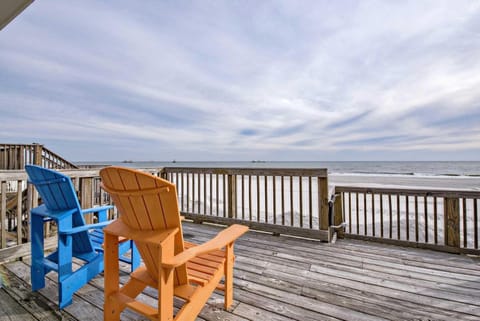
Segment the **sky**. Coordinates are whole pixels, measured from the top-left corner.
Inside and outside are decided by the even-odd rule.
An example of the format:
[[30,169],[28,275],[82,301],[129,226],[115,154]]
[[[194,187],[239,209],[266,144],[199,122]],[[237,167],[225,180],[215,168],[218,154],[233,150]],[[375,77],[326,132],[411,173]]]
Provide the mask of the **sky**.
[[274,161],[445,160],[480,160],[480,1],[462,0],[366,1],[280,1],[199,1],[101,1],[41,0],[33,3],[0,32],[0,143],[38,143],[72,161],[171,161],[239,161],[262,160]]

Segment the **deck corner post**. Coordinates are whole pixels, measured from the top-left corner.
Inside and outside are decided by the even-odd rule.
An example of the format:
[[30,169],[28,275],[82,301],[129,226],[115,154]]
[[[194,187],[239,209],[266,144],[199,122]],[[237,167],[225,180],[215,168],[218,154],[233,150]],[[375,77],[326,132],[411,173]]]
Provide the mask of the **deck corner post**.
[[445,245],[457,248],[460,248],[460,219],[459,198],[444,197],[444,235]]
[[319,215],[319,229],[328,231],[329,227],[329,205],[328,178],[325,172],[325,176],[321,177],[318,177],[318,189]]

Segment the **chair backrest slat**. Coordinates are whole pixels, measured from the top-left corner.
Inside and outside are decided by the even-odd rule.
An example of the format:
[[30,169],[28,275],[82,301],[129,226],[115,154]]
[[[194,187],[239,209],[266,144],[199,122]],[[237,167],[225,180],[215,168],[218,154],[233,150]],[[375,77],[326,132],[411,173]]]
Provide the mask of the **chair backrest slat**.
[[[179,253],[184,250],[181,222],[176,195],[175,185],[163,179],[154,176],[150,174],[136,171],[126,168],[112,166],[102,169],[100,173],[104,187],[110,194],[123,222],[133,229],[148,231],[156,230],[160,231],[172,228],[179,228],[180,232],[175,236],[175,252]],[[158,248],[152,245],[136,244],[148,271],[152,278],[157,279],[159,267],[158,252]],[[176,269],[175,279],[175,283],[179,284],[183,284],[187,283],[187,279],[186,266],[182,266]]]
[[[57,213],[67,210],[76,210],[72,215],[72,227],[84,226],[86,224],[82,214],[80,205],[73,185],[69,177],[58,172],[35,165],[26,165],[25,169],[29,177],[29,181],[35,186],[42,199],[43,202],[53,217]],[[94,251],[88,232],[73,234],[73,240],[72,245],[74,253],[86,253]]]
[[79,207],[78,201],[70,179],[70,178],[60,173],[37,166],[31,165],[26,165],[25,168],[30,178],[30,180],[36,187],[45,204],[50,211],[59,211],[77,208]]

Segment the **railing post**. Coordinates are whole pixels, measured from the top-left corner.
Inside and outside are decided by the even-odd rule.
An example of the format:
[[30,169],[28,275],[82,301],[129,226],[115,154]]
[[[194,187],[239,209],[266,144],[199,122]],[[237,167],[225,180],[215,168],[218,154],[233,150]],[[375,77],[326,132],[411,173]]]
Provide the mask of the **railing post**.
[[327,176],[323,177],[318,177],[318,193],[319,211],[320,209],[319,218],[319,226],[320,230],[328,230],[329,226],[329,216],[328,218],[329,210],[328,185],[328,180]]
[[14,169],[23,169],[22,163],[23,161],[23,156],[21,152],[22,152],[21,145],[15,145],[14,148],[14,156],[15,154],[14,161]]
[[6,185],[6,181],[1,181],[0,183],[1,187],[1,191],[0,198],[1,196],[0,207],[0,248],[6,248],[6,232],[7,232],[5,224],[6,218],[6,191],[7,193]]
[[[85,178],[80,179],[80,200],[82,208],[89,208],[93,207],[93,178],[89,177],[85,177]],[[86,222],[90,224],[93,222],[92,215],[93,214],[89,214],[86,219]]]
[[0,148],[0,169],[5,169],[5,165],[6,151],[6,147],[5,145],[1,145]]
[[444,233],[445,245],[458,248],[460,247],[460,221],[459,198],[444,197]]
[[[30,215],[31,209],[37,206],[38,206],[38,193],[32,184],[28,183],[27,184],[27,201],[26,206],[27,218],[27,222],[30,222]],[[27,229],[26,234],[27,232],[26,238],[27,236],[27,242],[31,242],[30,224],[27,224]]]
[[162,168],[159,172],[158,174],[159,176],[160,177],[166,180],[168,180],[168,174],[166,170],[164,169],[166,168]]
[[34,144],[34,157],[33,161],[34,165],[37,165],[42,166],[42,155],[43,145],[38,144]]
[[237,187],[236,180],[236,175],[232,175],[230,173],[227,177],[228,182],[227,180],[228,187],[227,185],[228,197],[228,207],[227,212],[228,218],[236,218],[237,199],[236,198],[236,185]]
[[12,170],[10,169],[15,169],[12,166],[12,149],[11,144],[8,148],[7,152],[6,165],[5,169]]
[[24,169],[26,161],[26,157],[25,146],[23,145],[22,144],[19,148],[19,167],[20,165],[19,169]]
[[18,245],[22,244],[23,234],[22,236],[23,230],[22,210],[23,196],[22,185],[22,181],[18,179],[17,184],[17,214],[16,212],[17,220],[17,243]]

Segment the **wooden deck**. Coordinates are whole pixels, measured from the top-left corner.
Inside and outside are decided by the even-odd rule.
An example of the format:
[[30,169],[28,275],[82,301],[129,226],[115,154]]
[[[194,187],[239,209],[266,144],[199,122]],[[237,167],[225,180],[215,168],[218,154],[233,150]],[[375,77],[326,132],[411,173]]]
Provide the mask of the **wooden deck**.
[[[223,296],[215,294],[200,314],[198,320],[273,320],[277,321],[294,320],[480,320],[480,258],[351,240],[340,240],[334,245],[308,240],[250,232],[236,243],[236,252],[234,304],[230,312],[222,310]],[[57,294],[55,276],[51,274],[46,288],[37,293],[30,293],[30,282],[29,260],[6,263],[0,270],[4,277],[3,285],[0,289],[0,320],[103,320],[103,279],[100,275],[78,292],[72,305],[60,312],[56,307]],[[213,226],[192,224],[187,222],[183,226],[186,240],[201,242],[211,237],[219,229]],[[124,312],[121,320],[144,320],[132,312]],[[155,291],[141,294],[146,301],[152,301],[156,296]]]

